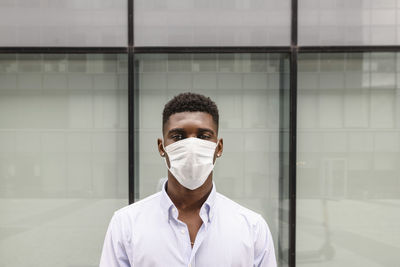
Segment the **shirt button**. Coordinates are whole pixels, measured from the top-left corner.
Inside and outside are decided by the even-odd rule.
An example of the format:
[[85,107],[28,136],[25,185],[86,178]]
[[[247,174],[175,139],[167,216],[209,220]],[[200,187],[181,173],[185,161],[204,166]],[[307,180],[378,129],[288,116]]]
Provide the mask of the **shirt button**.
[[184,234],[185,232],[185,230],[183,229],[181,229],[181,233]]
[[176,208],[174,208],[172,209],[175,214],[177,212]]

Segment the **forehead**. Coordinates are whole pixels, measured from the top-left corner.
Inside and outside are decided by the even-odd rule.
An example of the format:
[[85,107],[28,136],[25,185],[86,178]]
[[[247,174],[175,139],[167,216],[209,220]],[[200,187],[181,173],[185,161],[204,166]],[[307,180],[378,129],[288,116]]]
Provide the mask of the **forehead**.
[[171,115],[168,120],[165,124],[164,127],[166,131],[173,128],[183,128],[188,127],[205,128],[209,128],[215,131],[216,133],[216,126],[213,120],[213,118],[209,113],[203,112],[180,112]]

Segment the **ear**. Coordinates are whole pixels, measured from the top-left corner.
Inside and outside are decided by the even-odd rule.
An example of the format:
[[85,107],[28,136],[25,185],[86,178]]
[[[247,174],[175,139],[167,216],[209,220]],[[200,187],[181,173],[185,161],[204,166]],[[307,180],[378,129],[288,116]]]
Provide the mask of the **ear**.
[[164,149],[162,140],[159,138],[158,137],[157,142],[158,150],[161,157],[165,157],[166,153]]
[[217,157],[221,157],[222,156],[223,148],[223,140],[224,139],[220,138],[218,143],[217,146],[216,151],[216,155]]

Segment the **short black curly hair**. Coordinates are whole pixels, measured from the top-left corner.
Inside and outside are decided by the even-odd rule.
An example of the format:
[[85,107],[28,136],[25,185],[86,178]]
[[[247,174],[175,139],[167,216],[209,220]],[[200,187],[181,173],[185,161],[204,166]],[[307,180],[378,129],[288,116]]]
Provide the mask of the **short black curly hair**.
[[218,131],[219,121],[219,114],[217,106],[210,98],[203,95],[189,92],[185,92],[177,95],[165,104],[164,109],[162,115],[163,119],[162,128],[164,132],[164,124],[168,121],[170,116],[176,113],[185,112],[203,112],[207,113],[211,115],[216,125]]

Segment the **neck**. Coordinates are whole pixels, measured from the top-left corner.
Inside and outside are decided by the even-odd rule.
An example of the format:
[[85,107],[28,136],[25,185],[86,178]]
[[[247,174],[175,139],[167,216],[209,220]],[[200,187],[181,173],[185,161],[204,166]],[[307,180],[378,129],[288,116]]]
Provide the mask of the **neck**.
[[212,171],[202,186],[194,190],[188,189],[182,186],[170,172],[168,172],[168,181],[166,191],[169,196],[171,200],[178,209],[179,211],[186,212],[195,212],[199,211],[201,207],[207,199],[211,191],[213,186],[212,181]]

